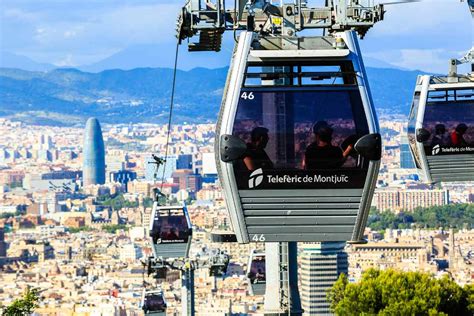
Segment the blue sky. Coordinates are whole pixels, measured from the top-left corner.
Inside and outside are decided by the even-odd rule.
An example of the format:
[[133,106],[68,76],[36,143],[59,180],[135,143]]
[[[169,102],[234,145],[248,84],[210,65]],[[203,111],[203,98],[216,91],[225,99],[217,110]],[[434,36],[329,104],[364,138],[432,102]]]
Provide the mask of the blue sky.
[[[173,50],[175,24],[177,13],[184,0],[121,0],[0,0],[0,42],[2,50],[28,57],[36,61],[54,64],[60,66],[76,66],[92,64],[125,49],[147,45]],[[472,45],[472,19],[465,4],[457,0],[426,0],[419,3],[388,6],[385,20],[377,24],[367,35],[361,44],[365,56],[378,59],[402,68],[415,69],[437,72],[446,72],[448,57],[461,57]],[[223,54],[211,55],[213,61],[212,65],[218,66],[227,65],[232,43],[228,41]]]

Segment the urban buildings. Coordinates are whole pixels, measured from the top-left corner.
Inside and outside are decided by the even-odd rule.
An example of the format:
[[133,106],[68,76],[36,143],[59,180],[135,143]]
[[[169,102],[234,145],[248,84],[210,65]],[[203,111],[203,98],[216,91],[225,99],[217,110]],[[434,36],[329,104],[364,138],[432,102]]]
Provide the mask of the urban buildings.
[[[161,168],[156,182],[153,176],[155,165],[146,162],[151,153],[163,157],[167,126],[152,124],[122,124],[102,126],[103,137],[109,142],[106,149],[107,175],[104,183],[80,188],[84,158],[82,145],[85,129],[72,127],[32,126],[0,119],[0,146],[17,158],[0,161],[0,229],[4,227],[4,244],[0,233],[0,300],[5,306],[21,295],[27,286],[39,287],[42,297],[37,313],[55,315],[115,315],[141,315],[140,296],[143,289],[143,268],[140,259],[151,254],[148,237],[153,189],[157,186],[170,196],[170,203],[178,203],[185,197],[194,231],[191,256],[203,248],[224,250],[231,256],[231,264],[224,279],[211,277],[206,269],[196,270],[196,307],[198,315],[222,315],[226,313],[263,315],[264,295],[250,295],[246,273],[250,249],[263,244],[212,243],[209,232],[232,229],[216,174],[213,124],[174,125],[164,184],[161,184]],[[350,282],[358,281],[362,272],[371,267],[427,271],[437,276],[449,273],[458,284],[474,283],[474,230],[469,226],[455,230],[454,234],[441,229],[396,229],[383,232],[367,230],[369,244],[330,248],[315,244],[299,244],[299,275],[302,304],[308,314],[329,311],[324,290],[330,287],[341,271],[348,271]],[[424,206],[474,202],[474,185],[458,184],[437,187],[423,186],[413,176],[414,170],[399,168],[400,135],[404,120],[381,120],[381,126],[391,133],[384,136],[384,152],[375,203],[389,213]],[[178,270],[169,271],[161,284],[167,301],[169,314],[181,314],[181,283]],[[178,170],[177,161],[181,155],[192,155],[192,169],[185,162]],[[40,159],[39,148],[52,152],[52,161]],[[41,135],[48,135],[41,146],[35,146]],[[156,280],[144,274],[147,283],[156,284]],[[2,258],[2,247],[7,255]]]
[[105,184],[105,151],[101,127],[99,121],[95,118],[89,118],[86,123],[83,147],[83,185],[86,186],[93,184]]
[[440,189],[425,189],[427,190],[407,189],[385,188],[383,189],[377,189],[375,192],[372,204],[380,211],[412,211],[418,207],[424,207],[439,206],[449,204],[449,191]]

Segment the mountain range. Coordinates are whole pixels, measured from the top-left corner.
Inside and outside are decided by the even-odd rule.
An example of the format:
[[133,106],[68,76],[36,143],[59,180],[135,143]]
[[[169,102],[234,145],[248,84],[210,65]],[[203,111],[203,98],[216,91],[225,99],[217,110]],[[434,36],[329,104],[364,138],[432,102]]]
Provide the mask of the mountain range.
[[[41,71],[30,71],[13,68],[0,68],[0,116],[33,124],[60,125],[68,125],[83,124],[88,117],[94,116],[106,123],[122,123],[139,122],[162,123],[167,121],[170,99],[173,70],[169,68],[139,68],[128,70],[107,70],[93,73],[71,68],[56,69]],[[175,123],[187,122],[192,123],[213,122],[217,117],[228,67],[214,69],[196,68],[187,71],[177,70],[175,107],[173,119]],[[416,78],[421,72],[398,69],[368,67],[367,71],[376,108],[379,112],[404,114],[408,113]]]

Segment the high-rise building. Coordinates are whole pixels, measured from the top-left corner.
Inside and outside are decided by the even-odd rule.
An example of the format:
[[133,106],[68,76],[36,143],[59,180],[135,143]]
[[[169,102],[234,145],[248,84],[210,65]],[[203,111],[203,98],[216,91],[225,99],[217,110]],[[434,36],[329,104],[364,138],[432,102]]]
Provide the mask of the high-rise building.
[[193,169],[193,156],[190,154],[184,154],[178,156],[177,165],[177,169]]
[[401,140],[400,153],[400,168],[405,169],[411,169],[416,168],[411,154],[407,136],[402,136]]
[[202,156],[202,174],[205,175],[213,175],[217,174],[217,169],[215,157],[215,153],[203,153]]
[[83,182],[84,186],[95,184],[105,184],[105,150],[101,128],[99,121],[95,118],[89,118],[87,121],[85,131],[83,153]]
[[375,193],[374,192],[373,204],[379,211],[412,211],[418,207],[442,206],[450,203],[449,194],[449,190],[436,189],[430,190],[420,190],[408,189],[402,190],[391,188],[384,189],[377,189]]
[[173,180],[173,183],[178,184],[180,190],[185,190],[191,192],[196,192],[202,189],[202,179],[201,175],[195,174],[190,170],[188,169],[180,169],[173,172],[172,176]]
[[137,176],[136,172],[131,171],[127,170],[119,170],[121,171],[111,172],[110,175],[110,182],[117,182],[123,184],[127,189],[128,182],[135,180]]
[[302,245],[303,251],[301,259],[301,270],[300,274],[301,282],[301,291],[300,291],[302,307],[304,311],[304,315],[332,315],[330,308],[330,304],[327,300],[327,290],[332,287],[341,273],[348,274],[348,258],[347,254],[344,250],[345,242],[324,242],[322,243],[308,243]]

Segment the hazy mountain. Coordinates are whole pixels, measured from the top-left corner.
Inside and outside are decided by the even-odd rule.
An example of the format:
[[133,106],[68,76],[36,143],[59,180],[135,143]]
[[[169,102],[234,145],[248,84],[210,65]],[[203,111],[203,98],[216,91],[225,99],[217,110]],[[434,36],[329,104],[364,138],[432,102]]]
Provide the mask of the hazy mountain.
[[[109,70],[96,73],[89,73],[74,69],[57,69],[45,72],[35,72],[16,69],[2,68],[0,72],[0,116],[7,117],[31,123],[69,125],[83,122],[88,116],[97,116],[102,122],[117,123],[140,122],[165,122],[167,118],[171,90],[172,68],[141,68],[130,70]],[[177,71],[177,78],[174,119],[175,122],[213,122],[217,116],[227,72],[227,68],[210,69],[196,68],[189,71]],[[367,67],[375,104],[378,110],[394,113],[408,113],[413,90],[418,72],[393,69],[379,69]]]
[[50,70],[56,68],[55,66],[50,64],[44,63],[39,63],[27,57],[6,51],[0,50],[0,68],[6,68],[4,67],[13,68],[17,68],[32,71],[45,71]]
[[[161,44],[154,45],[148,44],[131,46],[116,53],[102,60],[92,64],[78,67],[81,71],[98,72],[110,69],[116,69],[129,70],[137,68],[144,68],[148,67],[155,68],[174,68],[175,48],[175,43]],[[210,52],[194,52],[191,54],[187,52],[187,45],[183,43],[180,47],[178,65],[178,69],[189,70],[197,66],[205,68],[216,68],[228,66],[231,56],[232,47],[223,49],[220,53]]]
[[[104,59],[89,65],[78,66],[78,69],[89,72],[98,72],[110,69],[116,69],[129,70],[137,68],[174,68],[175,48],[174,43],[158,44],[154,45],[148,44],[131,46],[116,53]],[[178,65],[178,69],[187,70],[193,69],[197,66],[204,68],[216,68],[225,67],[229,64],[234,43],[234,38],[224,37],[222,49],[219,53],[211,52],[199,52],[187,53],[187,44],[183,43],[180,47]],[[381,60],[370,57],[364,57],[365,64],[369,67],[382,68],[390,68],[406,70]],[[20,67],[11,67],[14,68],[22,68]]]
[[394,65],[384,61],[376,58],[370,57],[365,56],[364,58],[363,56],[364,63],[366,67],[379,68],[385,68],[394,69],[410,71],[408,69],[400,67]]

